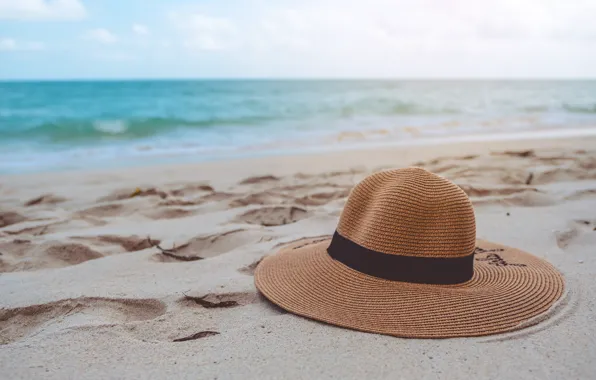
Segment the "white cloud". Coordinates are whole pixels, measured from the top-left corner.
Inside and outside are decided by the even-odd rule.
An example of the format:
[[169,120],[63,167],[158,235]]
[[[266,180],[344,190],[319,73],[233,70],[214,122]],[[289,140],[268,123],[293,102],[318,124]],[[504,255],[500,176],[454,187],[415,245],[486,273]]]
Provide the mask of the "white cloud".
[[234,25],[229,19],[209,16],[199,13],[184,13],[172,12],[169,16],[171,21],[183,35],[183,45],[191,49],[204,50],[223,50],[231,48],[236,41],[237,30]]
[[549,39],[555,34],[570,36],[577,34],[595,37],[596,23],[588,22],[588,15],[596,15],[596,1],[579,1],[569,6],[567,0],[548,2],[538,0],[499,0],[485,1],[459,0],[447,2],[443,0],[431,0],[415,2],[401,0],[372,0],[368,2],[328,0],[320,2],[297,6],[291,9],[270,7],[263,10],[260,16],[261,26],[267,26],[268,30],[257,27],[250,28],[260,37],[273,43],[286,41],[290,44],[298,39],[311,46],[332,50],[338,47],[381,49],[412,44],[436,47],[457,45],[462,46],[472,41],[485,40],[524,40]]
[[87,39],[103,44],[113,44],[118,41],[117,36],[113,34],[113,33],[106,29],[100,28],[90,30],[83,36]]
[[44,44],[40,42],[30,41],[17,41],[11,38],[0,38],[0,51],[10,52],[13,51],[35,51],[42,50],[45,48]]
[[0,0],[0,19],[25,20],[79,20],[85,18],[87,14],[86,10],[82,3],[78,0],[55,0],[51,1],[45,0]]
[[204,4],[199,12],[186,10],[170,13],[170,20],[177,26],[182,44],[194,50],[217,50],[225,52],[227,61],[239,61],[238,71],[255,69],[256,75],[303,76],[419,76],[423,77],[514,76],[540,76],[585,72],[589,62],[596,60],[596,23],[591,20],[596,12],[596,0],[486,0],[422,0],[414,2],[409,0],[317,0],[285,1],[280,5],[251,0],[240,12],[223,10],[219,7]]
[[260,2],[254,2],[251,7],[247,6],[246,13],[235,17],[214,17],[205,12],[171,12],[170,19],[193,41],[213,41],[236,47],[249,46],[257,42],[278,46],[302,48],[306,46],[319,47],[332,50],[339,46],[349,46],[355,48],[393,47],[397,45],[423,42],[430,45],[455,44],[472,40],[548,40],[556,37],[577,40],[596,39],[596,23],[590,21],[596,11],[596,0],[556,0],[548,2],[541,0],[492,0],[488,1],[464,0],[425,0],[414,2],[407,0],[372,0],[365,2],[354,0],[295,1],[293,6],[259,6]]
[[132,28],[133,32],[137,35],[147,35],[150,33],[148,28],[144,25],[140,24],[133,24]]

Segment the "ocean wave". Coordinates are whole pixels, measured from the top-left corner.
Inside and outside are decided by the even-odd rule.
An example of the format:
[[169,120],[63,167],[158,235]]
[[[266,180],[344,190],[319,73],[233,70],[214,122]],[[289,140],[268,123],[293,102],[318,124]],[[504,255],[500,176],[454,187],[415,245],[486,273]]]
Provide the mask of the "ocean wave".
[[590,105],[585,105],[581,106],[575,105],[564,104],[563,107],[567,112],[574,113],[579,113],[596,114],[596,104]]
[[46,122],[27,128],[13,128],[0,130],[0,137],[7,139],[20,139],[48,141],[55,143],[78,142],[96,142],[102,140],[132,140],[151,137],[181,130],[204,129],[225,126],[246,126],[266,122],[266,118],[249,117],[245,118],[227,118],[200,120],[191,120],[179,118],[151,118],[100,120],[67,120]]
[[98,121],[94,122],[94,128],[99,131],[104,133],[113,134],[120,134],[125,133],[128,129],[128,125],[126,121],[122,120],[105,120],[103,121]]
[[203,144],[240,142],[244,144],[274,139],[281,135],[295,136],[304,133],[334,131],[345,127],[354,129],[375,124],[375,128],[389,126],[422,128],[437,123],[453,130],[466,126],[486,128],[498,126],[516,128],[521,124],[592,122],[596,114],[596,82],[537,82],[347,81],[184,81],[126,82],[20,84],[14,85],[0,84],[0,149],[14,143],[48,145],[53,149],[55,144],[88,145],[95,143],[122,146],[121,142],[150,139],[169,140],[195,138]]
[[358,116],[364,115],[371,116],[412,115],[446,115],[462,113],[466,110],[451,107],[402,101],[397,101],[393,99],[381,98],[371,98],[352,102],[339,108],[338,114],[345,117]]
[[277,108],[273,105],[257,111],[237,110],[236,115],[216,115],[210,118],[196,120],[179,117],[171,117],[80,119],[65,118],[50,120],[45,117],[32,125],[21,125],[19,119],[10,124],[0,124],[0,138],[5,139],[37,140],[42,142],[59,143],[75,142],[80,143],[90,142],[143,139],[175,132],[214,129],[222,127],[242,127],[271,124],[281,124],[288,121],[309,121],[315,125],[324,120],[326,122],[363,116],[376,116],[387,117],[401,115],[424,115],[453,114],[459,112],[455,109],[435,107],[386,99],[373,98],[358,100],[341,104],[318,104],[314,102],[305,107],[302,103]]

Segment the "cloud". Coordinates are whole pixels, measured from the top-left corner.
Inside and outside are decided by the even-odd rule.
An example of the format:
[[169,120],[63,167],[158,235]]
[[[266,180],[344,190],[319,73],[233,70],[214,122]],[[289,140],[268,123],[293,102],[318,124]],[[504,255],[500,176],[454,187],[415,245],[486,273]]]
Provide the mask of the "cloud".
[[56,0],[52,1],[44,0],[0,0],[0,19],[23,20],[29,20],[33,21],[40,20],[79,20],[85,18],[87,14],[86,10],[82,3],[78,0]]
[[36,51],[42,50],[46,47],[42,42],[28,41],[17,41],[11,38],[0,38],[0,51],[3,52],[29,51]]
[[247,0],[241,10],[204,2],[197,8],[176,9],[167,16],[179,34],[173,45],[202,53],[198,62],[203,74],[207,69],[219,76],[242,75],[264,76],[419,77],[518,77],[586,75],[590,63],[596,61],[596,23],[590,20],[596,12],[596,0],[485,0],[422,0],[414,2],[409,0],[291,0],[267,4],[260,0]]
[[147,35],[150,33],[148,28],[144,25],[140,24],[133,24],[132,29],[135,34],[143,36],[143,35]]
[[228,12],[225,17],[217,17],[204,10],[200,12],[171,12],[170,19],[182,33],[188,46],[205,50],[238,49],[258,49],[321,50],[327,52],[340,50],[359,51],[381,50],[412,46],[424,49],[443,49],[452,46],[464,48],[477,43],[508,41],[514,43],[521,41],[566,39],[576,41],[596,41],[596,23],[591,21],[592,15],[596,14],[596,0],[555,0],[547,2],[540,0],[489,0],[485,1],[467,0],[423,0],[415,2],[407,0],[370,0],[366,2],[354,0],[305,0],[279,6],[253,1],[240,13]]
[[237,35],[237,31],[233,22],[227,18],[223,18],[210,16],[200,13],[183,13],[173,12],[169,14],[170,20],[182,34],[183,44],[186,47],[195,50],[225,50],[231,48],[236,41]]
[[98,29],[93,29],[88,31],[84,36],[85,38],[99,43],[108,45],[116,43],[118,40],[117,36],[113,34],[113,33],[106,29],[100,28],[96,28]]
[[483,1],[461,0],[446,2],[442,0],[430,0],[415,2],[400,0],[372,0],[366,2],[326,0],[316,3],[308,3],[291,8],[270,7],[261,12],[261,26],[266,25],[269,30],[263,31],[253,27],[256,34],[272,43],[286,42],[290,45],[298,39],[310,46],[323,49],[343,47],[371,49],[382,49],[410,45],[433,47],[464,45],[473,41],[512,40],[549,40],[554,34],[571,37],[574,33],[594,37],[596,30],[596,23],[589,22],[586,15],[596,14],[596,2],[579,1],[571,5],[565,0],[547,2],[536,0],[501,0]]

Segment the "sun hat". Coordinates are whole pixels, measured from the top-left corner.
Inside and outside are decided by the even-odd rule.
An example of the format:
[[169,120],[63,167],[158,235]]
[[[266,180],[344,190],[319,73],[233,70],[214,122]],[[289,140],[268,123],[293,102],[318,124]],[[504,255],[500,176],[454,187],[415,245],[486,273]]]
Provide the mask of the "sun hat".
[[424,338],[441,338],[488,335],[514,330],[530,324],[535,317],[546,312],[563,294],[564,282],[561,275],[549,262],[517,249],[477,239],[473,206],[464,191],[449,180],[420,168],[407,168],[379,172],[369,176],[352,189],[333,237],[304,239],[281,249],[277,254],[266,257],[255,270],[255,284],[259,291],[273,303],[295,314],[347,328],[401,337]]

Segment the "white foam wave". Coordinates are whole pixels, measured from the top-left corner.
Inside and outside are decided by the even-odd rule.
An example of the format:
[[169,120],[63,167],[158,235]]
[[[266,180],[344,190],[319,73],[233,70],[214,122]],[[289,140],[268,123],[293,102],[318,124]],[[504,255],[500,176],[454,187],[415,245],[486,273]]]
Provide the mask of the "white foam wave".
[[94,122],[94,129],[101,132],[112,134],[120,134],[124,133],[128,130],[128,126],[126,122],[122,120],[105,120],[99,121]]

